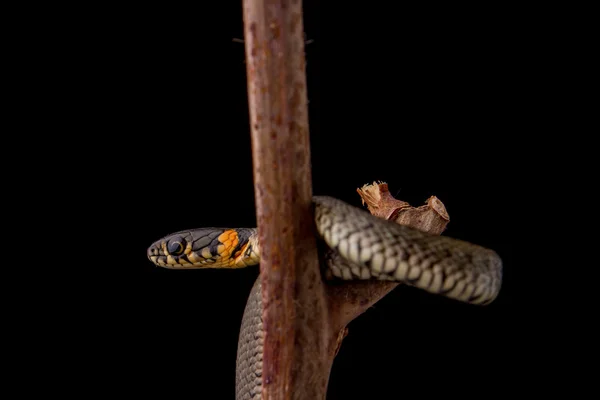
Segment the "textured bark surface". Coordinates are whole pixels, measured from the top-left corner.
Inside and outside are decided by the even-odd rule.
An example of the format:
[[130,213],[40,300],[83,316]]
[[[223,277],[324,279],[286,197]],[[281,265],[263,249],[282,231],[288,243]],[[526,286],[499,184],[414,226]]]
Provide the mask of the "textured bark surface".
[[262,399],[324,399],[328,375],[326,348],[330,335],[324,287],[320,273],[311,203],[312,194],[304,47],[304,37],[301,1],[244,0],[244,26],[255,189],[258,228],[261,245],[260,277],[262,286],[264,341],[263,348]]

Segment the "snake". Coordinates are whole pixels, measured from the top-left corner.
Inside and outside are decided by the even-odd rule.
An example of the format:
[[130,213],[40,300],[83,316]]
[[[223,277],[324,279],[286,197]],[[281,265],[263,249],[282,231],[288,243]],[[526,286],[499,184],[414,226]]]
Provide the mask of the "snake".
[[[430,234],[417,229],[379,218],[360,208],[333,197],[323,196],[313,196],[312,201],[314,219],[319,240],[325,243],[326,258],[324,274],[325,280],[384,280],[397,282],[458,301],[478,305],[488,305],[498,297],[502,282],[502,260],[495,251],[469,242],[447,236]],[[172,233],[154,242],[147,250],[147,258],[157,266],[172,269],[225,268],[241,268],[260,264],[260,246],[257,228],[222,228],[208,227]],[[261,289],[259,276],[250,292],[243,315],[239,334],[236,365],[236,400],[260,399],[262,390],[262,360],[264,333],[263,326]]]

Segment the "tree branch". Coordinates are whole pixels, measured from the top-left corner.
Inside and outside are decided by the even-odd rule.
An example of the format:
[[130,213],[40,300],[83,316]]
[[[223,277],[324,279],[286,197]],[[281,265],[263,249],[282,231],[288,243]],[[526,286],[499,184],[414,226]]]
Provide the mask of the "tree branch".
[[[396,287],[400,283],[379,281],[362,281],[346,282],[326,286],[329,309],[329,316],[332,335],[329,340],[328,351],[328,365],[330,369],[344,337],[348,333],[346,326]],[[357,190],[363,201],[373,215],[434,234],[441,234],[445,229],[449,221],[449,216],[442,202],[434,196],[430,197],[422,207],[412,207],[409,203],[395,199],[389,192],[387,183],[375,183],[371,185],[366,185]],[[344,259],[335,260],[339,255],[334,254],[332,262],[343,263]]]
[[[256,204],[258,228],[261,245],[261,274],[264,338],[263,346],[262,399],[325,399],[330,367],[347,331],[346,325],[398,285],[391,282],[357,282],[325,287],[320,275],[313,216],[311,208],[312,194],[302,12],[302,3],[298,0],[243,0],[244,26]],[[433,197],[426,206],[416,209],[391,197],[386,184],[364,188],[358,190],[374,215],[440,234],[448,220],[443,204]]]
[[325,352],[330,334],[324,287],[320,276],[313,217],[311,208],[312,194],[304,50],[304,38],[301,1],[269,0],[243,0],[244,24],[249,103],[251,124],[254,178],[258,228],[261,245],[260,277],[262,286],[263,322],[265,333],[263,350],[262,399],[325,399],[328,371]]

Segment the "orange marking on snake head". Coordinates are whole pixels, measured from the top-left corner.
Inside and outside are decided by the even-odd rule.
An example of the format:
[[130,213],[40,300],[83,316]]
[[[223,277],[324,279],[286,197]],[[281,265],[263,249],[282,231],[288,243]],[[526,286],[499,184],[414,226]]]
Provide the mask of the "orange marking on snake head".
[[233,237],[237,238],[237,232],[234,230],[230,229],[225,231],[217,238],[220,241],[218,242],[224,243],[229,240],[233,238]]
[[239,240],[236,230],[226,230],[217,238],[222,244],[217,247],[218,254],[223,258],[226,259],[230,257],[233,250],[237,245]]

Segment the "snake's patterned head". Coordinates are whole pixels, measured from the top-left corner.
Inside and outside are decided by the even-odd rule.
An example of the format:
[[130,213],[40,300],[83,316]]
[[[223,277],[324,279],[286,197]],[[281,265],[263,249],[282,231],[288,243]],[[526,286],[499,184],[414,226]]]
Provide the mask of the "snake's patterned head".
[[155,242],[148,248],[147,253],[149,260],[158,266],[173,269],[222,268],[239,268],[259,264],[259,250],[256,229],[203,228],[194,230],[177,232],[167,236]]

